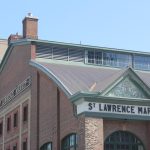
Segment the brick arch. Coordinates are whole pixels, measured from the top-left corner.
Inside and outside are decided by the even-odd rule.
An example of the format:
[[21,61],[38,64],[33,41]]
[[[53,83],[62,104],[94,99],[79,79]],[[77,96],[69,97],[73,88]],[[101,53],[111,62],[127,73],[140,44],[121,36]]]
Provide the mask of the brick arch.
[[[147,123],[143,121],[143,122],[136,121],[132,120],[126,120],[128,121],[124,120],[104,120],[104,141],[107,137],[107,136],[116,131],[122,130],[123,131],[127,131],[132,133],[141,139],[143,140],[141,141],[145,141],[146,136],[145,134],[147,131]],[[140,132],[141,130],[142,132],[142,133]]]
[[115,150],[120,149],[129,149],[127,150],[138,149],[136,148],[141,147],[141,150],[145,150],[145,147],[141,139],[138,137],[133,133],[129,131],[118,130],[118,131],[113,132],[109,135],[106,138],[104,142],[104,150],[108,150],[115,149]]

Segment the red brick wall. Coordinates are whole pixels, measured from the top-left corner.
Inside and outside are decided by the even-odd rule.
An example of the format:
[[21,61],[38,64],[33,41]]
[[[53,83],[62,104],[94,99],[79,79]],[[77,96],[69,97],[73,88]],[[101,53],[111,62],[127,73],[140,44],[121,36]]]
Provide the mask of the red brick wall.
[[38,19],[34,18],[26,17],[25,18],[23,21],[23,38],[28,38],[37,39],[38,37]]
[[1,73],[0,78],[0,95],[0,99],[4,97],[6,95],[13,89],[30,75],[30,72],[29,61],[31,57],[31,45],[26,45],[24,46],[18,46],[14,47]]
[[[5,120],[5,128],[4,126],[5,130],[5,140],[7,140],[7,139],[12,137],[16,134],[19,134],[19,129],[20,123],[19,125],[20,119],[20,111],[18,106],[17,108],[7,114],[6,113]],[[18,123],[17,127],[14,127],[14,115],[17,111],[18,115]],[[10,129],[11,130],[7,131],[7,118],[10,117],[11,118],[10,125]]]
[[61,125],[60,132],[61,130],[60,134],[60,138],[61,140],[66,136],[71,133],[77,133],[77,140],[78,146],[78,150],[84,150],[85,148],[85,119],[84,115],[83,115],[76,117],[74,115],[73,108],[73,104],[71,102],[61,90],[60,95],[60,107],[61,105],[60,112],[60,127]]
[[51,81],[46,78],[44,78],[41,74],[40,79],[40,99],[39,106],[40,104],[39,113],[39,125],[40,133],[39,131],[40,141],[40,146],[45,143],[53,141],[53,149],[57,149],[57,142],[56,144],[57,136],[57,88]]
[[[44,143],[51,142],[52,142],[53,148],[55,150],[59,150],[57,138],[58,138],[58,134],[60,134],[60,143],[61,145],[61,140],[66,136],[71,133],[77,133],[78,137],[78,145],[80,145],[80,147],[78,147],[78,150],[83,150],[84,148],[84,116],[76,117],[73,114],[73,105],[63,92],[59,89],[60,91],[60,133],[56,132],[58,131],[57,126],[58,128],[57,116],[58,118],[57,109],[57,87],[53,81],[49,80],[48,77],[41,73],[37,76],[38,73],[33,68],[32,73],[34,74],[34,78],[32,81],[32,87],[31,116],[31,149],[34,150],[38,150],[37,146],[41,147]],[[39,109],[39,128],[38,125],[38,115],[37,110]],[[38,146],[37,139],[38,135],[39,137],[39,144]],[[39,98],[39,108],[37,106],[37,102]],[[39,134],[37,131],[38,127],[39,129]],[[39,87],[39,89],[36,88]]]
[[17,136],[16,138],[12,140],[7,143],[6,142],[4,148],[5,146],[5,150],[8,148],[10,148],[10,150],[14,149],[13,148],[13,146],[17,145],[17,150],[19,147],[19,138]]
[[29,149],[34,150],[38,150],[37,145],[37,135],[38,137],[37,132],[37,97],[38,97],[37,95],[39,92],[37,88],[37,81],[38,79],[37,74],[37,70],[33,68],[31,68],[32,79],[31,94],[31,120],[30,129],[31,127],[30,132],[30,138],[31,138],[30,142],[31,148]]
[[[13,47],[13,48],[5,64],[0,76],[0,83],[1,81],[0,88],[0,99],[4,98],[4,96],[8,95],[12,89],[13,90],[19,84],[23,82],[30,74],[30,70],[31,68],[29,65],[29,61],[31,58],[34,52],[35,47],[32,45],[19,45],[21,46],[17,46]],[[11,131],[8,133],[6,130],[7,125],[6,124],[5,127],[5,134],[6,132],[5,139],[7,142],[6,141],[5,147],[9,145],[12,146],[13,144],[11,139],[11,141],[7,140],[10,139],[12,136],[14,141],[14,135],[18,135],[17,137],[18,139],[16,140],[19,140],[19,136],[20,116],[20,107],[16,108],[10,112],[6,114],[6,118],[5,123],[7,124],[7,116],[11,116]],[[13,127],[13,122],[14,116],[13,116],[16,111],[18,111],[18,127],[16,128]],[[25,134],[27,127],[28,124],[26,122],[26,125],[22,123],[22,130]],[[19,98],[21,95],[29,90],[29,87],[28,90],[26,90],[18,95],[16,98]],[[18,149],[19,147],[19,142],[18,144]]]

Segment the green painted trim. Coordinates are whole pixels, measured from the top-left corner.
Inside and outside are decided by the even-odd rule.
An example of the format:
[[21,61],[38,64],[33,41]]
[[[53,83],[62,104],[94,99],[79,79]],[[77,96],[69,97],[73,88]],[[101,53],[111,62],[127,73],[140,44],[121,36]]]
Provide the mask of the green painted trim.
[[0,64],[0,73],[1,73],[10,55],[14,47],[14,46],[21,45],[27,45],[31,44],[31,42],[26,40],[19,40],[16,42],[12,42],[8,47],[6,51]]
[[[146,52],[134,51],[129,50],[117,49],[113,48],[101,47],[96,46],[84,45],[79,44],[67,43],[61,42],[51,41],[36,39],[38,40],[34,39],[22,39],[20,40],[16,40],[18,41],[11,42],[11,46],[21,45],[30,44],[32,43],[36,45],[37,44],[43,43],[48,44],[52,44],[56,45],[65,46],[78,47],[82,49],[83,47],[83,50],[89,49],[93,50],[91,49],[96,49],[104,51],[113,51],[124,53],[136,54],[149,55],[150,57],[150,53]],[[86,62],[85,67],[86,65],[91,67],[92,66],[98,67],[101,65],[87,64]],[[102,66],[100,67],[107,68],[113,68],[111,67],[113,66]],[[113,67],[114,68],[119,69],[119,67]],[[3,59],[2,61],[1,65],[3,63]],[[9,50],[9,47],[8,48]],[[7,54],[7,51],[6,52]]]
[[143,81],[134,71],[133,69],[129,67],[129,68],[126,69],[120,76],[120,77],[115,80],[103,91],[102,91],[101,95],[103,95],[103,96],[110,92],[114,87],[126,78],[128,77],[134,82],[138,85],[138,87],[143,89],[143,90],[148,96],[149,99],[150,97],[150,87],[144,82]]
[[104,101],[102,102],[107,102],[105,101],[113,103],[116,102],[120,102],[122,103],[127,102],[128,104],[135,103],[133,104],[138,103],[143,104],[147,103],[145,104],[150,104],[150,99],[133,98],[119,97],[110,97],[101,95],[101,93],[99,92],[85,92],[82,91],[78,92],[71,96],[70,99],[72,103],[77,103],[75,102],[82,100],[80,99],[84,99],[86,101],[100,102]]
[[48,76],[48,78],[54,81],[55,84],[56,82],[56,86],[57,84],[59,88],[60,87],[67,96],[69,98],[72,94],[68,88],[58,79],[60,78],[56,78],[58,77],[54,75],[56,74],[54,74],[48,69],[42,65],[32,60],[29,62],[29,66],[30,64],[31,66],[36,68],[37,69],[41,71]]
[[9,56],[10,55],[13,48],[12,46],[9,46],[6,51],[1,62],[0,67],[0,73],[1,73],[4,67],[4,66],[6,63]]
[[88,97],[91,98],[96,98],[100,96],[101,98],[100,93],[101,92],[88,92],[80,91],[76,93],[70,97],[70,100],[73,102],[75,102],[82,98]]
[[[120,51],[119,52],[117,48],[117,50],[112,48],[112,49],[110,48],[97,47],[86,45],[75,44],[69,43],[58,42],[52,41],[36,40],[34,40],[36,44],[44,43],[45,44],[52,44],[56,46],[57,45],[58,47],[58,45],[60,46],[67,47],[71,46],[69,47],[77,47],[81,49],[79,50],[85,50],[83,51],[90,50],[94,50],[92,51],[96,50],[103,51],[112,52],[113,51],[114,52],[132,55],[137,55],[150,56],[150,53],[146,52],[148,53],[138,52],[138,53],[134,51],[128,51],[120,49],[122,50]],[[88,62],[86,60],[82,62],[85,63],[87,65],[91,66],[95,66],[107,68],[121,68],[123,67],[115,66],[100,64],[99,65],[97,64],[86,63]],[[149,69],[143,69],[143,71],[148,72],[150,71]],[[135,69],[133,70],[137,70],[137,71],[141,69]],[[109,50],[111,49],[111,51]],[[84,58],[86,59],[86,57]]]
[[110,119],[125,120],[144,120],[142,121],[146,120],[150,120],[150,117],[144,116],[140,116],[134,115],[136,116],[124,115],[126,114],[122,115],[118,114],[104,113],[89,112],[84,112],[80,114],[77,116],[84,115],[86,116],[84,117],[90,117],[99,118]]
[[14,46],[24,45],[28,45],[32,43],[33,42],[26,39],[22,39],[24,40],[18,40],[17,42],[15,41],[16,42],[12,42],[10,43]]
[[70,65],[83,67],[90,68],[98,68],[96,69],[101,68],[106,69],[107,68],[108,70],[108,67],[111,71],[111,69],[114,70],[120,70],[123,68],[116,67],[106,66],[102,66],[91,64],[87,64],[83,62],[75,62],[71,61],[57,60],[53,59],[39,58],[34,59],[39,62],[51,63],[56,64]]
[[90,98],[81,98],[85,100],[84,101],[90,102],[105,103],[120,104],[135,105],[137,105],[142,106],[140,105],[146,106],[150,106],[150,100],[144,99],[131,99],[119,98],[117,99],[113,97],[103,97],[99,98],[92,98],[94,99]]
[[149,52],[145,52],[130,50],[121,49],[113,48],[104,47],[96,46],[86,45],[78,44],[70,43],[60,42],[52,41],[37,39],[39,40],[31,40],[39,43],[45,43],[49,44],[47,43],[51,44],[62,45],[77,47],[89,49],[95,49],[107,51],[115,51],[113,52],[117,51],[116,52],[124,53],[137,54],[150,55],[150,53]]
[[53,59],[39,58],[34,59],[38,62],[42,62],[46,63],[57,64],[67,65],[71,65],[72,67],[72,65],[77,66],[89,67],[87,65],[82,62],[75,62],[71,61],[57,60]]
[[19,43],[20,41],[24,42],[26,41],[35,42],[35,44],[39,43],[52,44],[67,46],[77,47],[91,49],[95,49],[107,51],[113,51],[124,53],[137,54],[150,55],[150,53],[148,52],[137,51],[131,50],[122,49],[114,48],[102,47],[98,46],[94,46],[88,45],[78,44],[63,42],[52,41],[39,39],[23,39],[13,42],[15,43]]

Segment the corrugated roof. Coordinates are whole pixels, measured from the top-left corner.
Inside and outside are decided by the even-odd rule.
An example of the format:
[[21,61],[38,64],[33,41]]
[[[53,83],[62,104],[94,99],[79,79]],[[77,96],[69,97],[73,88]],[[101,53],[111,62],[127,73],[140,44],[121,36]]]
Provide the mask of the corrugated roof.
[[[34,61],[38,64],[39,64],[48,70],[54,75],[55,75],[57,79],[59,79],[64,86],[68,89],[71,94],[70,96],[80,91],[89,92],[101,92],[104,90],[122,75],[127,70],[125,69],[114,68],[106,67],[102,67],[84,66],[75,65],[59,64],[44,62],[38,61]],[[148,87],[150,87],[150,72],[142,71],[135,71],[135,72]]]
[[120,76],[125,70],[123,69],[115,69],[99,67],[88,67],[69,65],[59,64],[55,64],[40,62],[36,62],[38,63],[46,68],[52,72],[65,86],[69,89],[72,94],[74,94],[79,91],[84,91],[86,92],[91,91],[95,92],[102,91],[110,84]]
[[141,79],[141,81],[142,79],[144,83],[149,87],[150,87],[150,72],[148,71],[143,72],[141,71],[135,71],[135,72]]

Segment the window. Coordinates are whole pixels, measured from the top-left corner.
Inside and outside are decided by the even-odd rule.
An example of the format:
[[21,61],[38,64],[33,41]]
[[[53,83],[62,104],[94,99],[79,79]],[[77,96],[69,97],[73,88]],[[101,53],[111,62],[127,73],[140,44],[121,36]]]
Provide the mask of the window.
[[17,144],[13,146],[13,150],[17,150]]
[[102,64],[102,52],[100,51],[95,51],[95,64]]
[[10,150],[10,146],[6,148],[6,150]]
[[115,132],[108,137],[106,138],[104,146],[104,150],[144,150],[144,147],[142,143],[137,137],[132,134],[128,132],[122,131],[118,131],[116,132]]
[[91,64],[96,64],[97,65],[102,64],[102,52],[100,51],[93,51],[95,50],[91,51],[92,50],[88,51],[88,58],[87,56],[88,60],[88,63]]
[[148,56],[135,55],[134,58],[134,67],[135,69],[146,70],[150,70],[150,57]]
[[132,64],[130,59],[130,55],[121,53],[109,52],[104,52],[103,55],[103,64],[106,66],[122,67],[132,66]]
[[17,111],[14,115],[14,127],[17,127],[18,125],[18,113]]
[[23,142],[23,150],[27,150],[27,140]]
[[11,117],[10,115],[7,119],[7,131],[10,131],[11,127]]
[[3,122],[1,122],[0,125],[0,137],[3,133]]
[[40,150],[52,150],[52,143],[50,142],[48,143],[46,143],[41,146]]
[[77,138],[76,134],[71,134],[69,135],[62,140],[62,145],[61,148],[62,146],[61,150],[76,150],[77,144]]
[[24,122],[28,121],[28,105],[26,105],[23,109],[23,120]]
[[93,64],[94,62],[94,51],[88,51],[88,63],[89,63]]

